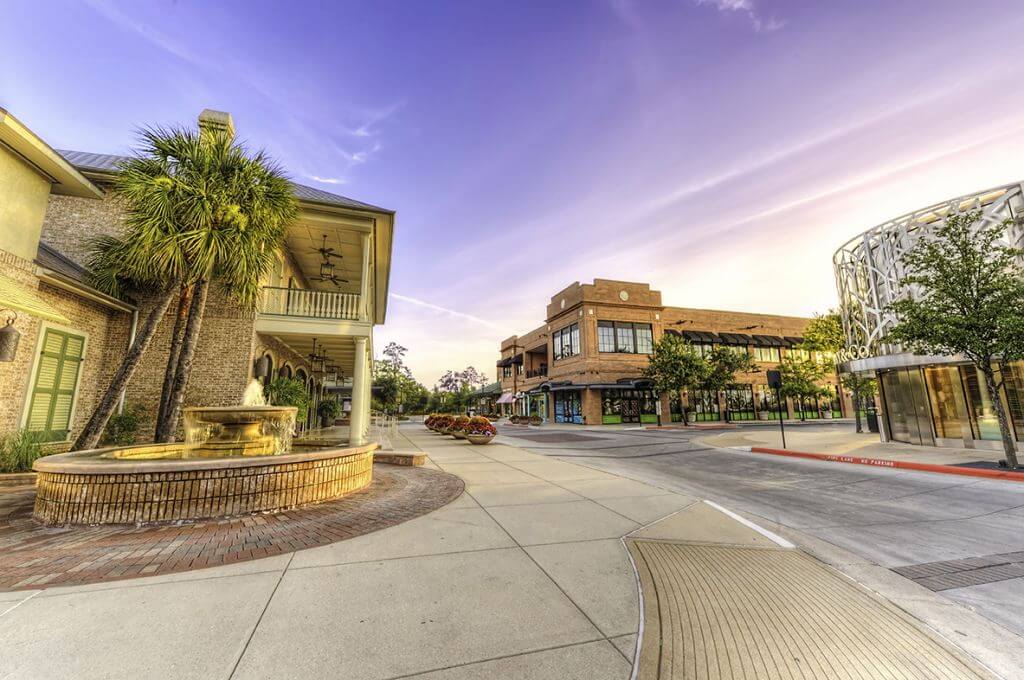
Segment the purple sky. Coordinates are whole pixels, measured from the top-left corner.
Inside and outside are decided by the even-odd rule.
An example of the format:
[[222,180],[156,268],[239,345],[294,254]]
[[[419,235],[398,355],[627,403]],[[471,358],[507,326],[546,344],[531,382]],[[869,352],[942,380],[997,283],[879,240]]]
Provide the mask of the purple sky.
[[572,281],[602,277],[650,282],[670,305],[808,314],[835,304],[830,257],[837,246],[863,229],[930,202],[1024,177],[1024,4],[1014,1],[963,0],[786,2],[779,0],[594,0],[590,2],[261,2],[85,2],[6,0],[1,31],[0,103],[56,147],[115,153],[126,151],[139,124],[190,123],[204,107],[231,111],[241,137],[270,151],[300,181],[399,211],[388,323],[377,335],[377,351],[392,339],[409,347],[408,363],[428,386],[445,370],[474,364],[491,376],[500,339],[539,326],[549,297]]

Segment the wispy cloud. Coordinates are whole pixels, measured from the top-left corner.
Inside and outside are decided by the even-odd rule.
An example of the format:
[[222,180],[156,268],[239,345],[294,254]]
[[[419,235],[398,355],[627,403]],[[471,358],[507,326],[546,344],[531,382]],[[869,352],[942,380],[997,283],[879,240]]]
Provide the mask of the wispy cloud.
[[389,293],[389,297],[396,300],[442,313],[453,317],[465,319],[479,324],[492,329],[499,329],[498,325],[485,319],[473,315],[448,308],[411,297],[402,295],[395,293]]
[[767,18],[761,15],[756,6],[754,0],[694,0],[697,5],[713,7],[723,13],[736,13],[746,15],[754,31],[758,33],[770,33],[780,29],[785,26],[785,22],[774,17]]
[[319,183],[334,185],[348,184],[348,179],[341,177],[323,177],[315,175],[306,174],[305,177]]
[[366,138],[378,135],[378,126],[398,112],[405,104],[405,100],[400,100],[386,106],[375,109],[365,109],[360,111],[353,117],[359,119],[358,123],[353,126],[342,126],[342,131],[351,136],[359,138]]

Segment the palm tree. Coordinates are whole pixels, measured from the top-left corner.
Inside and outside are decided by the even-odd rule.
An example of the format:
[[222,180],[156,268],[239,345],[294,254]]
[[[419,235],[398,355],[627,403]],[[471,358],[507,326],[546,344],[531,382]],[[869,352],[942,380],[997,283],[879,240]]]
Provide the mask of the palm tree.
[[[180,229],[180,240],[190,274],[180,295],[178,312],[167,367],[155,440],[159,442],[171,441],[174,436],[193,362],[210,285],[216,280],[241,306],[252,307],[258,298],[261,280],[274,263],[277,250],[282,246],[289,224],[298,213],[292,186],[280,169],[260,151],[252,155],[225,130],[157,130],[144,133],[146,152],[172,181],[168,189],[170,209]],[[140,188],[142,195],[148,192],[144,181]],[[151,199],[160,203],[164,196],[156,195]]]
[[256,303],[261,277],[267,272],[297,210],[292,185],[262,151],[252,156],[226,132],[151,128],[141,131],[142,144],[136,155],[121,164],[114,186],[115,195],[125,208],[125,233],[120,238],[104,237],[94,242],[90,263],[94,286],[113,295],[130,290],[154,299],[154,304],[115,376],[73,448],[95,448],[122,392],[130,380],[166,311],[177,296],[178,309],[161,401],[161,418],[157,430],[166,442],[173,436],[193,359],[210,280],[215,277],[243,306]]

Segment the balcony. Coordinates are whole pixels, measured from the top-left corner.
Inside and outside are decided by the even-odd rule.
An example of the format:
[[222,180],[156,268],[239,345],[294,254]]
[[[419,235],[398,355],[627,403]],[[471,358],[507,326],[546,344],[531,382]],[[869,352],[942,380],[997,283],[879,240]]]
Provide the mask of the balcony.
[[538,369],[526,370],[526,377],[527,379],[539,377],[545,377],[548,375],[547,366],[543,366]]
[[361,315],[360,295],[351,293],[278,287],[264,287],[258,311],[262,314],[280,316],[330,320],[359,320]]

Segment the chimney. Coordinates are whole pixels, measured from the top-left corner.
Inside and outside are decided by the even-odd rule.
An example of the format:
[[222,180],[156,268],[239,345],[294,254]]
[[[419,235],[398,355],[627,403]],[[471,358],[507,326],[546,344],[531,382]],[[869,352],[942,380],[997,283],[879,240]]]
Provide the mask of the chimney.
[[198,124],[201,131],[225,131],[233,138],[235,131],[232,117],[230,113],[208,109],[204,109],[199,116],[198,120]]

